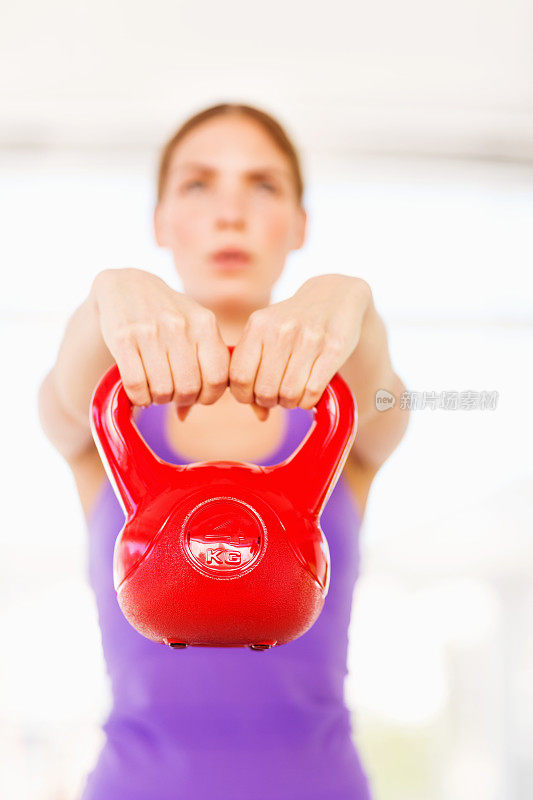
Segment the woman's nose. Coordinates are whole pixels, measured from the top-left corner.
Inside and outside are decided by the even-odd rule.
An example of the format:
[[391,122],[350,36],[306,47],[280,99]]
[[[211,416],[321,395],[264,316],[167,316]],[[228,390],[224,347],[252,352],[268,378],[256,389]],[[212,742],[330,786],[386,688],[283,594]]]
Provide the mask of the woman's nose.
[[241,193],[230,190],[219,192],[215,213],[216,222],[218,227],[225,227],[244,228],[246,221],[245,204],[245,200]]

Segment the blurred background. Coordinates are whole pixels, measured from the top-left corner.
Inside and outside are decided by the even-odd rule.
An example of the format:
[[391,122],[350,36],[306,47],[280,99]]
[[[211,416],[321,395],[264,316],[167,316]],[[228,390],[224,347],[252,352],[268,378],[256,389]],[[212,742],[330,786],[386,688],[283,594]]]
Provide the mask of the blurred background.
[[[180,290],[170,257],[154,245],[151,223],[158,149],[186,116],[220,101],[248,102],[276,115],[299,147],[305,172],[310,226],[306,248],[292,256],[272,300],[289,296],[310,275],[337,271],[366,278],[387,328],[394,367],[411,391],[421,393],[405,438],[374,481],[361,534],[362,572],[354,590],[346,697],[352,713],[354,737],[378,800],[526,800],[533,784],[533,472],[531,464],[533,188],[533,6],[525,0],[466,0],[363,3],[332,0],[325,6],[275,0],[261,6],[238,0],[217,4],[176,2],[30,0],[4,5],[0,30],[0,256],[4,278],[0,320],[4,356],[3,433],[5,469],[0,574],[0,633],[4,646],[0,667],[0,794],[13,800],[75,800],[104,740],[99,728],[110,702],[95,605],[86,570],[86,528],[69,468],[41,432],[37,414],[37,388],[55,359],[67,319],[88,294],[94,276],[103,268],[131,266],[152,271]],[[427,392],[498,392],[493,407],[438,408]]]

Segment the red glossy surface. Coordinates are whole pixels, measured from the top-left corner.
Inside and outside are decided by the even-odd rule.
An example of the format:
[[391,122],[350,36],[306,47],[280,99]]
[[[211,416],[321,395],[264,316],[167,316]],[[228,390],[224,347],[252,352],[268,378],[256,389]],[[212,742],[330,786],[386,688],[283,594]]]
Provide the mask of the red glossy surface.
[[175,645],[265,647],[292,641],[307,631],[320,615],[329,586],[330,570],[329,548],[319,523],[320,514],[338,480],[355,437],[357,422],[356,404],[350,389],[337,372],[313,410],[315,417],[306,437],[294,453],[279,465],[266,466],[230,461],[201,462],[177,466],[163,461],[146,444],[132,418],[132,407],[115,364],[103,375],[91,400],[91,429],[106,471],[127,519],[115,542],[113,569],[118,602],[125,617],[138,632],[156,642]]

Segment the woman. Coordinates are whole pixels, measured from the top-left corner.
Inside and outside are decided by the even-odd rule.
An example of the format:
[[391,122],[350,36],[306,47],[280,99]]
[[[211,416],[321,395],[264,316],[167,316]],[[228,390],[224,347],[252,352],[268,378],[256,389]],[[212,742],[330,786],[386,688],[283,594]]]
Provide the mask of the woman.
[[[72,469],[89,530],[89,577],[96,596],[104,650],[114,702],[104,726],[106,741],[85,786],[83,800],[252,800],[362,800],[370,797],[369,783],[353,743],[349,712],[343,698],[351,601],[358,570],[358,533],[371,480],[403,435],[408,418],[398,403],[384,414],[376,411],[375,392],[383,388],[398,397],[405,387],[391,366],[384,325],[376,311],[367,281],[335,272],[306,280],[289,299],[270,305],[271,292],[284,267],[288,253],[303,246],[306,226],[300,165],[294,147],[275,119],[253,107],[229,104],[210,108],[188,120],[167,144],[161,155],[154,225],[157,244],[170,250],[185,291],[179,294],[150,272],[132,268],[104,270],[95,277],[88,297],[69,320],[55,364],[40,388],[39,404],[42,427]],[[137,424],[146,441],[161,458],[174,463],[226,459],[273,465],[288,457],[305,437],[313,419],[313,408],[336,371],[346,379],[357,400],[359,415],[358,433],[341,476],[320,518],[331,552],[331,584],[322,613],[310,630],[299,639],[260,654],[246,648],[198,648],[175,652],[140,636],[125,620],[116,601],[112,575],[113,547],[124,518],[88,428],[90,396],[102,373],[116,360]]]

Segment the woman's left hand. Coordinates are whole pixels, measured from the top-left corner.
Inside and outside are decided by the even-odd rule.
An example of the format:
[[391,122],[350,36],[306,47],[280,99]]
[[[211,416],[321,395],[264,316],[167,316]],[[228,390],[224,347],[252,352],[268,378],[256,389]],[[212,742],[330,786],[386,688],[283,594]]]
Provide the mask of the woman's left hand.
[[371,290],[367,282],[360,278],[338,274],[328,274],[310,278],[291,298],[255,311],[250,315],[239,341],[233,350],[229,370],[229,384],[231,392],[239,402],[252,404],[260,419],[267,419],[270,408],[278,404],[288,408],[300,407],[310,409],[316,405],[327,385],[358,345],[365,314],[371,300]]

